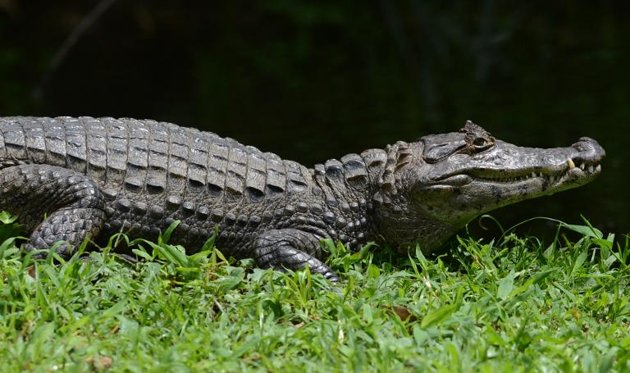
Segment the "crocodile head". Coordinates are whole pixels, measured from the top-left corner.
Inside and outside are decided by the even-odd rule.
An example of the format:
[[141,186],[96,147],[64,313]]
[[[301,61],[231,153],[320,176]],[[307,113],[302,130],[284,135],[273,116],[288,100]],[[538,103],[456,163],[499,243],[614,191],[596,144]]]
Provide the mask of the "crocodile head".
[[417,241],[425,252],[430,252],[470,221],[481,214],[503,206],[524,200],[548,195],[585,184],[593,180],[601,171],[600,163],[605,155],[604,150],[595,140],[585,137],[569,147],[544,149],[520,147],[496,139],[479,126],[469,121],[459,132],[426,136],[413,143],[399,143],[389,148],[390,159],[395,159],[394,164],[386,171],[381,190],[376,197],[381,223],[392,220],[379,230],[390,241],[407,248]]

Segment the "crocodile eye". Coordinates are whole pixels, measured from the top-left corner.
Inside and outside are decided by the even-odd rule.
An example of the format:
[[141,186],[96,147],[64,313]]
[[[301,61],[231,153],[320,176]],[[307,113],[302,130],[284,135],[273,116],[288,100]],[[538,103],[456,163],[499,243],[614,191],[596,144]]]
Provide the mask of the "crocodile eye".
[[473,144],[476,147],[485,147],[488,143],[488,142],[485,138],[479,137],[474,139]]
[[494,145],[494,139],[492,138],[480,137],[476,137],[476,138],[472,140],[472,148],[476,151],[483,151],[487,149],[488,149]]

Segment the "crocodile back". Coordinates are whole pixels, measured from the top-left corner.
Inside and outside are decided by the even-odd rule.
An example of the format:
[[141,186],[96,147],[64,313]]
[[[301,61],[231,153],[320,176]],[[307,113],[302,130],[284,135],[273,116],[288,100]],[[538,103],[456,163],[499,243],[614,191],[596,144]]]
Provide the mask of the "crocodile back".
[[184,195],[195,194],[231,200],[260,201],[287,193],[304,191],[309,188],[311,177],[310,170],[295,162],[283,160],[275,154],[262,152],[253,147],[243,145],[233,139],[220,137],[216,134],[178,126],[174,124],[148,120],[78,117],[37,118],[33,117],[0,117],[0,165],[4,167],[19,163],[36,163],[65,167],[87,175],[100,185],[106,195],[131,194],[164,195]]

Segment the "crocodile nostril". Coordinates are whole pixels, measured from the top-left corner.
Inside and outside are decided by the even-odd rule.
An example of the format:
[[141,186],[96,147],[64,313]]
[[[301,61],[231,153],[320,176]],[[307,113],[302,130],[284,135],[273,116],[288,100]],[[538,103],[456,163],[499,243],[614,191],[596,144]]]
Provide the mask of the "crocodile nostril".
[[606,155],[604,149],[600,146],[598,142],[588,137],[581,137],[578,142],[572,145],[574,149],[581,153],[589,153],[589,157],[598,158],[602,158]]
[[588,142],[582,141],[579,142],[574,144],[573,143],[573,148],[577,150],[579,152],[587,152],[593,149],[592,148]]

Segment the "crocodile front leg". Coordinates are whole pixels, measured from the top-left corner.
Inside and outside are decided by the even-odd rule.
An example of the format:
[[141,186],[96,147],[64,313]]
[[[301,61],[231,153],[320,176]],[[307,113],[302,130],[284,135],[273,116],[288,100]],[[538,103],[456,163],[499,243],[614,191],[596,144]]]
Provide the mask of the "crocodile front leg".
[[287,228],[287,229],[270,230],[261,234],[256,242],[254,250],[256,264],[263,268],[288,269],[295,270],[304,269],[307,265],[313,273],[319,273],[329,280],[335,282],[339,281],[338,276],[327,266],[322,262],[311,254],[321,252],[320,239],[313,234],[296,229]]
[[85,175],[63,167],[35,164],[23,164],[0,169],[0,208],[17,214],[27,229],[32,230],[30,240],[25,246],[25,250],[47,249],[57,242],[62,241],[56,251],[64,258],[71,256],[73,248],[77,247],[88,237],[94,237],[99,231],[105,219],[105,213],[103,209],[103,196],[94,182]]

